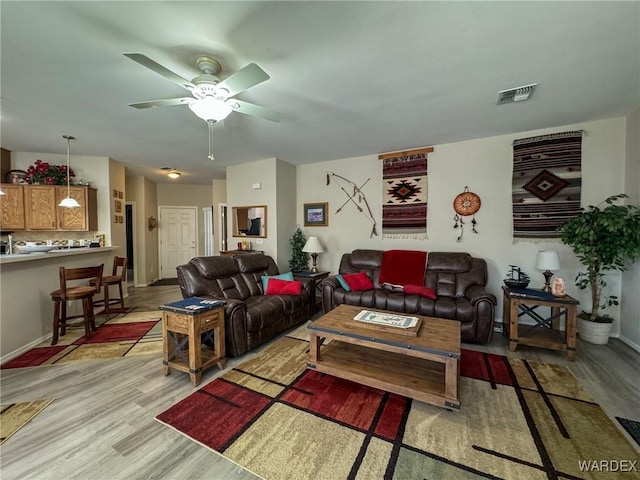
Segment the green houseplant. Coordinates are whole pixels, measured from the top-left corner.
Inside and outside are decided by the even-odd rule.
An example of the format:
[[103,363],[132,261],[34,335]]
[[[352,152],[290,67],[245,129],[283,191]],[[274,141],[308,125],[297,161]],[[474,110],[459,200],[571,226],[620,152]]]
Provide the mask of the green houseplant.
[[[603,289],[607,285],[604,278],[607,271],[615,270],[622,271],[627,269],[626,262],[636,260],[640,255],[640,207],[633,205],[621,205],[616,202],[629,196],[623,194],[618,194],[607,198],[597,206],[590,206],[561,226],[558,230],[564,243],[570,246],[586,270],[578,273],[575,282],[580,289],[591,288],[591,312],[582,312],[579,316],[579,320],[604,324],[610,329],[613,318],[599,312],[609,306],[618,305],[618,297],[604,294]],[[584,339],[583,330],[592,326],[584,325],[580,337]]]
[[308,269],[309,258],[309,254],[302,251],[306,242],[306,238],[298,226],[289,242],[291,249],[291,257],[289,261],[289,266],[293,272],[300,271]]

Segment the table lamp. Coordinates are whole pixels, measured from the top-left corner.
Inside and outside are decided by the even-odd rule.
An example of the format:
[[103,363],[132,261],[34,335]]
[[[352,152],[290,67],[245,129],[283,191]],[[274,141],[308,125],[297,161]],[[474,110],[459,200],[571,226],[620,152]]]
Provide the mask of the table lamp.
[[323,249],[317,237],[311,236],[307,240],[302,250],[303,252],[310,253],[312,258],[313,264],[311,272],[316,273],[318,272],[317,263],[316,265],[318,253],[322,253]]
[[553,275],[552,271],[559,270],[560,267],[558,255],[556,251],[546,250],[548,251],[537,251],[536,268],[539,270],[543,270],[543,274],[545,278],[545,285],[542,289],[543,292],[552,292],[550,281]]

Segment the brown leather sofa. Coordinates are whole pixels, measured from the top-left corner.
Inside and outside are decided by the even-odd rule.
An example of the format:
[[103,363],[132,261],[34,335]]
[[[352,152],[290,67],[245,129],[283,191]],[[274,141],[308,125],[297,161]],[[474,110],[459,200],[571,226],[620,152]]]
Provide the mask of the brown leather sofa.
[[324,312],[328,312],[340,304],[346,304],[410,314],[416,314],[457,320],[461,321],[461,337],[464,342],[488,343],[492,337],[495,315],[496,297],[486,290],[487,276],[487,268],[485,260],[473,257],[466,253],[455,253],[433,252],[429,253],[424,281],[424,285],[435,290],[437,297],[436,301],[417,295],[407,295],[397,288],[379,285],[380,268],[382,263],[383,250],[355,250],[342,256],[338,274],[366,272],[377,288],[371,290],[346,292],[333,275],[320,282]]
[[309,281],[304,284],[300,295],[264,295],[261,277],[265,275],[275,275],[279,273],[274,260],[269,256],[257,253],[253,254],[226,256],[195,257],[186,264],[177,267],[178,281],[184,298],[198,296],[226,301],[225,312],[225,339],[226,355],[232,357],[238,356],[257,347],[279,334],[309,319],[311,285]]

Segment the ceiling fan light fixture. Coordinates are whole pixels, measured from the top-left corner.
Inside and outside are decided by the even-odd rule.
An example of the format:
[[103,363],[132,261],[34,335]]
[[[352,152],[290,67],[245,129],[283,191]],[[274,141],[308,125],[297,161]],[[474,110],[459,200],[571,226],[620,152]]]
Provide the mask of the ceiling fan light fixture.
[[206,121],[220,121],[224,119],[233,111],[232,107],[223,102],[211,97],[208,97],[199,99],[189,103],[188,107],[198,117]]
[[175,171],[170,171],[167,175],[169,178],[176,179],[180,177],[181,175],[181,173],[180,172],[173,170]]

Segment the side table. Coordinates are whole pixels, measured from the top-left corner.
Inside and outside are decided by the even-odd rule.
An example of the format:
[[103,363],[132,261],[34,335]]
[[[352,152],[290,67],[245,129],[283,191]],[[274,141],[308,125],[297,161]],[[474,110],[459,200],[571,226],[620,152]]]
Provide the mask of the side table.
[[[565,351],[569,361],[575,361],[576,339],[576,322],[578,301],[570,296],[556,297],[549,293],[534,289],[512,289],[503,285],[503,334],[509,337],[509,350],[514,352],[518,344],[527,345],[556,350]],[[519,325],[518,321],[524,314],[536,321],[536,325]],[[540,307],[549,307],[551,312],[550,317],[545,317],[536,311]],[[561,316],[565,316],[565,328],[564,332],[559,329]]]
[[[222,370],[226,364],[225,355],[224,302],[194,297],[171,303],[158,306],[163,311],[162,326],[164,375],[170,375],[170,368],[189,373],[193,385],[196,386],[200,383],[203,370],[215,364]],[[202,334],[207,338],[212,340],[213,348],[202,345]]]
[[296,272],[293,272],[293,280],[305,282],[310,280],[312,285],[311,291],[316,293],[310,300],[310,312],[312,316],[315,313],[319,304],[321,301],[321,291],[319,287],[319,282],[323,279],[329,276],[330,271],[321,271],[317,272],[305,271],[300,271]]

